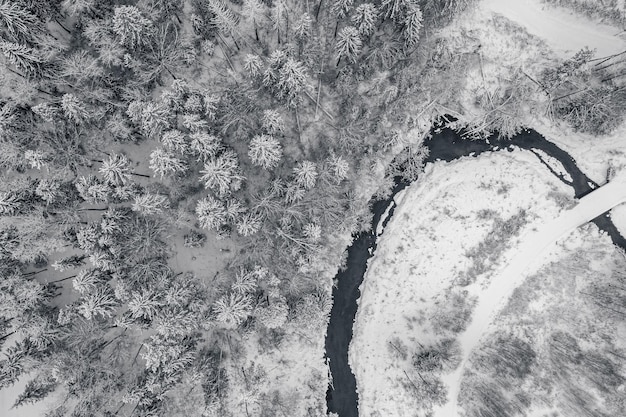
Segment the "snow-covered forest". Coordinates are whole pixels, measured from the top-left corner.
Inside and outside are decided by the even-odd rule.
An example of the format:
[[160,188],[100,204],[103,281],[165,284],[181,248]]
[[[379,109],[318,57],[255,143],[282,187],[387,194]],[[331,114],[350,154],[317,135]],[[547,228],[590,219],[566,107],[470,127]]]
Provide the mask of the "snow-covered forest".
[[[559,126],[586,137],[609,136],[623,127],[626,110],[625,63],[619,51],[603,57],[584,47],[564,56],[547,53],[544,44],[501,15],[473,21],[479,0],[0,0],[0,416],[19,416],[311,416],[327,416],[326,393],[331,380],[323,343],[332,303],[333,276],[346,265],[346,250],[354,234],[371,228],[370,202],[388,197],[396,180],[414,181],[423,173],[432,124],[446,118],[468,141],[493,135],[509,138],[538,121],[549,129]],[[589,18],[625,25],[619,6],[593,8],[584,1],[548,1],[549,7],[572,6]],[[524,44],[524,55],[509,54]]]

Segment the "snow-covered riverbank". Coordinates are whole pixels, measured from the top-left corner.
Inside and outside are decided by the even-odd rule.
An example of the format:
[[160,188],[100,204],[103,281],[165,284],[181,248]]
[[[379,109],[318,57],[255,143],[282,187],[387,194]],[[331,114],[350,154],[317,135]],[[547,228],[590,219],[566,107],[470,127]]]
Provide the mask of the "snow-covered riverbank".
[[[506,247],[515,247],[517,236],[509,236],[504,240],[494,240],[494,226],[515,218],[523,210],[525,215],[520,235],[558,215],[573,192],[551,175],[532,153],[521,151],[506,151],[448,163],[439,162],[428,166],[425,175],[408,189],[379,243],[376,255],[371,261],[362,287],[350,356],[352,368],[357,380],[360,416],[391,415],[398,416],[411,415],[424,403],[405,387],[420,379],[412,370],[411,355],[422,345],[428,345],[453,335],[453,331],[442,329],[439,323],[444,316],[454,317],[456,312],[450,311],[450,297],[461,296],[462,290],[452,289],[459,280],[481,260],[466,256],[487,241]],[[490,281],[492,274],[488,272],[474,277],[477,281],[464,289],[477,295]],[[492,262],[503,266],[515,251],[509,249]],[[472,297],[465,294],[461,297],[468,300]],[[482,248],[497,251],[501,248]]]

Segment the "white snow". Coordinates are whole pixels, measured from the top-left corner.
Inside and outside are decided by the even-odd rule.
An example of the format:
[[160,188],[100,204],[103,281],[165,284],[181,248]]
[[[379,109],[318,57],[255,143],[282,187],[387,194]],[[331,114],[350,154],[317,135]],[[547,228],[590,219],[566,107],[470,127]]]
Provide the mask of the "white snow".
[[[429,344],[441,338],[431,321],[432,314],[447,303],[444,296],[454,284],[454,279],[472,263],[465,253],[483,240],[493,225],[493,221],[478,214],[484,209],[492,209],[494,214],[506,220],[521,209],[528,211],[531,223],[523,230],[542,224],[545,219],[556,217],[561,209],[557,202],[548,196],[549,192],[568,193],[569,188],[552,176],[532,153],[516,150],[481,155],[475,158],[465,158],[451,163],[439,162],[427,165],[425,174],[415,183],[408,188],[379,242],[376,254],[371,260],[362,286],[352,343],[350,349],[350,362],[357,381],[360,416],[391,415],[395,416],[414,415],[421,401],[405,388],[408,376],[403,372],[411,372],[410,356],[420,344]],[[389,343],[396,340],[408,349],[408,358],[396,359],[390,352]],[[479,294],[481,286],[487,285],[489,276],[481,276],[477,282],[469,287],[473,293]]]
[[466,363],[473,349],[477,346],[495,314],[504,306],[513,292],[524,280],[528,273],[541,263],[545,258],[544,253],[556,242],[568,234],[574,229],[616,206],[626,201],[626,172],[620,172],[616,178],[609,183],[582,198],[576,206],[564,212],[557,218],[541,226],[536,230],[522,237],[522,243],[516,249],[516,256],[491,282],[488,288],[478,294],[478,302],[474,311],[471,324],[459,338],[461,344],[463,356],[461,364],[456,370],[445,377],[444,381],[449,390],[449,402],[443,407],[436,410],[435,416],[448,417],[458,415],[456,400],[458,396],[461,378]]
[[612,26],[590,21],[590,20],[562,8],[545,5],[538,0],[483,0],[481,6],[487,10],[502,15],[526,28],[529,33],[545,40],[551,48],[563,58],[567,58],[584,47],[589,47],[597,50],[597,56],[602,57],[617,53],[626,50],[626,41],[622,33],[618,35],[621,31]]

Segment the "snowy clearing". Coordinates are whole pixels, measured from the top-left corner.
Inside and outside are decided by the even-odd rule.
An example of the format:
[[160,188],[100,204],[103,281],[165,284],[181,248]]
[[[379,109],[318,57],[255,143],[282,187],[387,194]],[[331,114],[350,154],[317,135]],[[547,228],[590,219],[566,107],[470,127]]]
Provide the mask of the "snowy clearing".
[[[411,371],[410,356],[418,346],[433,343],[455,332],[437,328],[436,319],[451,315],[446,296],[461,277],[479,261],[466,255],[490,237],[497,221],[514,218],[523,209],[527,223],[521,224],[521,234],[557,216],[562,208],[562,202],[572,192],[552,175],[530,152],[518,151],[490,153],[449,163],[438,162],[427,166],[425,175],[408,188],[379,242],[376,254],[371,260],[363,284],[350,352],[351,365],[357,380],[360,416],[391,415],[412,415],[423,403],[406,388],[410,380],[420,378]],[[474,283],[465,288],[477,293],[487,284],[491,275],[487,273],[476,276]],[[508,241],[496,241],[500,247],[507,247],[516,240],[514,236],[508,236]],[[496,258],[495,263],[505,264],[505,260]],[[395,355],[396,348],[406,354]],[[504,258],[512,258],[510,249]]]
[[516,287],[523,283],[527,274],[546,257],[544,255],[549,247],[568,234],[574,229],[616,206],[626,201],[626,172],[620,172],[614,180],[584,197],[579,202],[575,207],[562,213],[558,218],[541,226],[527,235],[521,238],[523,243],[516,248],[515,258],[493,279],[486,290],[482,290],[477,294],[478,300],[470,325],[460,337],[462,353],[461,365],[453,372],[444,377],[444,382],[449,389],[448,397],[450,401],[443,407],[436,410],[435,416],[450,416],[459,414],[456,402],[458,396],[461,379],[467,361],[471,353],[479,343],[482,336],[491,322],[493,317],[509,299]]
[[598,23],[577,15],[566,9],[548,6],[537,0],[484,0],[482,6],[486,10],[502,15],[526,28],[529,33],[545,40],[551,48],[563,58],[567,58],[577,51],[585,47],[597,50],[598,57],[606,56],[626,50],[626,40],[621,36],[616,36],[620,31],[612,26]]

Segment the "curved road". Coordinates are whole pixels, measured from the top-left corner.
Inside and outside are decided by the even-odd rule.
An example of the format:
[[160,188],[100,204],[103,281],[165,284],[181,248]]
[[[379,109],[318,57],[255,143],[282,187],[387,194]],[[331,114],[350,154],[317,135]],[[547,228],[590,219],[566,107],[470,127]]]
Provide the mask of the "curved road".
[[435,409],[434,417],[453,417],[459,415],[457,402],[463,371],[472,351],[479,343],[482,336],[495,316],[505,305],[515,289],[524,282],[528,267],[539,260],[547,249],[561,238],[565,236],[579,226],[596,218],[621,203],[626,202],[626,172],[620,172],[612,181],[581,198],[576,206],[564,212],[557,218],[523,237],[523,241],[517,248],[516,255],[508,265],[498,274],[494,277],[486,290],[480,292],[479,299],[470,324],[466,330],[459,337],[463,354],[461,363],[455,371],[444,376],[443,380],[448,389],[448,401],[444,406]]

